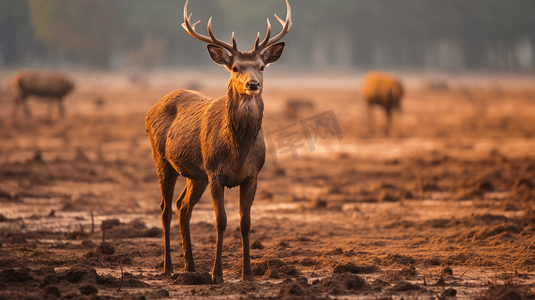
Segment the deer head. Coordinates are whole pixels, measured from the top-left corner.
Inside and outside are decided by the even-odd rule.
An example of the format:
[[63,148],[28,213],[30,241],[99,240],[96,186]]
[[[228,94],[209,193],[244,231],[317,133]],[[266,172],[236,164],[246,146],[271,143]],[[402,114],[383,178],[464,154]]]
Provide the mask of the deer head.
[[258,32],[253,51],[246,52],[238,51],[233,31],[232,36],[232,45],[229,44],[216,38],[212,31],[211,24],[211,17],[208,22],[207,27],[209,36],[205,36],[196,32],[195,28],[201,21],[191,24],[191,13],[188,17],[187,10],[188,1],[187,0],[184,9],[184,22],[182,26],[190,35],[197,39],[207,43],[208,52],[212,60],[216,63],[224,66],[231,72],[231,78],[229,84],[229,89],[232,88],[233,92],[242,95],[254,95],[261,94],[263,82],[263,73],[264,69],[268,64],[276,62],[282,54],[285,44],[284,42],[277,42],[288,33],[292,25],[291,18],[291,8],[287,0],[286,0],[287,10],[286,21],[282,21],[275,13],[275,17],[282,26],[282,31],[277,35],[270,39],[271,27],[269,19],[267,19],[267,31],[266,36],[262,42],[259,42],[260,36]]

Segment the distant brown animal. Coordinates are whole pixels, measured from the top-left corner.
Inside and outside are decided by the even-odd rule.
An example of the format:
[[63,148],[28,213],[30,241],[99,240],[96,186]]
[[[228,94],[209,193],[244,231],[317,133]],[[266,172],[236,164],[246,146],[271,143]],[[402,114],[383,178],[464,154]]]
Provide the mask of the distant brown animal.
[[240,186],[239,210],[243,257],[242,280],[247,281],[253,280],[250,261],[249,235],[250,231],[250,213],[256,190],[258,174],[265,161],[265,148],[262,124],[264,103],[262,97],[264,67],[275,62],[281,57],[285,42],[277,42],[288,33],[291,27],[291,9],[287,0],[287,13],[286,22],[276,17],[283,27],[279,34],[270,39],[271,26],[269,20],[265,39],[260,44],[258,34],[253,51],[246,52],[239,51],[233,36],[231,45],[216,38],[211,30],[211,18],[208,22],[209,37],[196,33],[195,28],[199,22],[191,24],[191,16],[187,16],[187,0],[184,9],[184,29],[193,37],[207,43],[208,54],[215,63],[225,66],[231,74],[226,95],[216,99],[212,99],[198,92],[185,90],[176,90],[164,97],[149,110],[145,119],[147,133],[151,143],[154,162],[157,170],[162,198],[161,206],[165,248],[164,273],[170,275],[173,271],[170,252],[170,225],[172,213],[172,199],[177,178],[180,175],[187,178],[187,184],[176,202],[186,271],[195,271],[190,234],[190,220],[193,208],[209,185],[216,216],[217,239],[216,254],[212,274],[212,282],[217,283],[223,282],[222,265],[223,236],[227,225],[227,220],[224,204],[224,188]]
[[285,116],[289,119],[293,120],[297,119],[303,110],[310,110],[314,107],[314,103],[312,99],[302,98],[297,97],[293,97],[286,100],[286,103],[284,111]]
[[16,116],[20,106],[22,105],[26,116],[30,118],[31,114],[27,102],[29,96],[35,96],[49,100],[49,117],[51,117],[52,111],[52,105],[54,102],[58,104],[59,117],[65,117],[64,101],[64,97],[74,89],[75,85],[74,81],[68,78],[64,74],[52,73],[20,72],[13,77],[12,82],[12,87],[16,96],[14,101],[13,116]]
[[366,100],[368,113],[368,128],[369,132],[374,132],[374,127],[373,106],[376,105],[380,106],[386,113],[386,124],[384,129],[384,133],[387,137],[391,129],[392,124],[392,112],[394,109],[400,112],[401,111],[401,107],[400,103],[404,93],[403,87],[400,81],[392,75],[375,71],[370,71],[365,76],[363,87],[363,96]]
[[2,83],[0,80],[0,103],[4,102],[3,101],[3,99],[5,96],[6,91],[4,89],[2,85]]

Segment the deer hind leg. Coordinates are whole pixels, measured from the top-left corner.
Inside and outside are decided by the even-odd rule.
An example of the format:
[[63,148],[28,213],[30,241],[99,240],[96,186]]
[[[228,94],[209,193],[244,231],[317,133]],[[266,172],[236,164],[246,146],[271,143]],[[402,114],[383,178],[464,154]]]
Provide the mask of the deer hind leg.
[[60,119],[65,117],[65,111],[64,100],[63,98],[59,98],[57,99],[58,105],[58,111]]
[[20,98],[21,100],[21,104],[23,107],[26,117],[31,117],[31,112],[28,105],[28,95],[25,95]]
[[387,94],[385,100],[385,107],[384,105],[386,117],[386,122],[384,132],[384,136],[388,136],[391,129],[392,123],[392,110],[394,106],[394,100],[392,90],[390,89]]
[[374,132],[375,122],[374,118],[373,103],[368,102],[367,105],[367,112],[368,130],[368,134],[373,134]]
[[28,108],[27,103],[27,95],[23,95],[17,95],[14,100],[13,107],[12,115],[14,119],[15,118],[18,117],[18,112],[20,107],[22,106],[24,111],[26,115],[26,117],[30,117],[31,114]]
[[47,115],[47,119],[46,119],[49,123],[52,122],[53,116],[53,109],[54,103],[55,98],[46,98],[47,102],[47,111],[48,111]]
[[179,224],[182,242],[182,246],[184,255],[184,261],[185,265],[184,270],[188,272],[194,272],[195,270],[192,248],[190,234],[190,220],[193,209],[206,189],[208,182],[204,181],[199,181],[188,179],[186,185],[181,195],[177,200],[176,205],[178,210]]
[[210,188],[212,200],[214,206],[216,219],[217,236],[216,257],[214,263],[212,274],[212,280],[214,284],[223,282],[222,265],[222,257],[223,239],[227,224],[227,219],[225,210],[224,205],[224,187],[221,183],[218,177],[210,179]]
[[395,130],[393,130],[391,131],[396,133],[395,134],[399,136],[399,135],[403,134],[403,123],[402,112],[400,108],[398,107],[393,114],[393,119],[392,124],[395,124]]
[[387,109],[386,112],[386,122],[384,130],[384,135],[387,136],[388,136],[392,125],[392,109]]
[[257,186],[257,178],[255,177],[250,180],[244,184],[240,185],[240,203],[239,207],[240,219],[240,229],[242,241],[243,262],[242,273],[242,281],[253,281],[253,276],[250,261],[250,244],[249,237],[251,221],[250,213],[256,190]]
[[[164,273],[170,276],[173,272],[173,268],[170,251],[170,225],[172,217],[172,204],[173,196],[176,180],[178,176],[177,172],[167,163],[162,163],[159,167],[157,165],[160,189],[162,195],[161,210],[162,223],[164,238],[164,250],[165,254],[164,261]],[[183,195],[179,196],[183,198]]]

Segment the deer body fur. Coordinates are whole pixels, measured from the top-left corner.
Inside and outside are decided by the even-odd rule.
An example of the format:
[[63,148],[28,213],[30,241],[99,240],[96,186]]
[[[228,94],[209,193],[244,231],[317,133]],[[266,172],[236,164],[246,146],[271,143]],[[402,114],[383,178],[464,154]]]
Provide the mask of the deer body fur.
[[[50,105],[56,102],[58,106],[59,114],[62,118],[65,113],[63,101],[65,96],[73,90],[75,86],[74,82],[62,74],[29,72],[20,72],[13,77],[12,84],[13,90],[16,95],[14,103],[13,114],[16,116],[19,106],[23,106],[26,116],[30,117],[31,113],[27,104],[27,98],[30,96],[35,96],[44,98],[50,101]],[[49,114],[51,114],[51,109],[49,106]]]
[[190,235],[190,220],[193,208],[208,186],[215,211],[217,233],[216,246],[216,255],[212,272],[212,282],[217,283],[223,282],[222,261],[223,238],[227,223],[227,219],[224,206],[224,188],[240,186],[239,208],[243,258],[242,280],[254,280],[250,263],[249,235],[251,223],[250,213],[256,190],[258,174],[265,161],[265,148],[262,127],[264,105],[262,97],[264,67],[280,59],[285,43],[279,41],[291,28],[291,14],[289,5],[286,0],[288,13],[286,23],[277,18],[283,27],[281,33],[270,39],[270,28],[269,19],[266,37],[260,44],[258,36],[253,50],[248,52],[240,52],[233,37],[233,45],[218,40],[211,31],[211,19],[208,23],[209,37],[196,33],[195,28],[198,22],[192,25],[187,14],[187,1],[184,10],[184,27],[191,36],[208,43],[207,49],[213,61],[226,67],[231,74],[226,95],[216,99],[212,99],[198,92],[183,90],[174,91],[163,98],[150,109],[145,119],[147,133],[151,143],[154,162],[156,166],[162,198],[161,206],[164,237],[164,273],[170,275],[173,271],[173,266],[171,261],[169,232],[172,213],[172,200],[176,181],[179,175],[187,178],[186,186],[176,202],[186,271],[195,271]]
[[363,89],[363,96],[366,101],[368,110],[368,129],[370,132],[374,130],[373,106],[376,105],[381,107],[385,112],[387,120],[384,131],[387,136],[391,128],[392,111],[394,110],[401,111],[401,102],[404,92],[403,87],[399,79],[389,74],[376,71],[371,71],[365,74]]
[[217,99],[211,99],[197,92],[184,90],[177,90],[167,95],[154,106],[148,113],[146,119],[147,131],[152,144],[158,151],[158,155],[172,166],[178,174],[193,180],[208,181],[208,172],[221,177],[222,184],[227,187],[235,187],[248,178],[255,176],[262,167],[265,159],[265,147],[261,125],[263,113],[263,102],[261,97],[255,97],[251,99],[234,99],[227,97],[221,97]]

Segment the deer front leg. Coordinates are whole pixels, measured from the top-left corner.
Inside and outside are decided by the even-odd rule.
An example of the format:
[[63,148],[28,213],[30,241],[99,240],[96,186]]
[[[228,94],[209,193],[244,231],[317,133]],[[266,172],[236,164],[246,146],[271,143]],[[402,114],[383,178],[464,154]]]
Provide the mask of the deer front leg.
[[217,238],[216,255],[213,268],[212,275],[212,280],[214,284],[221,283],[223,282],[222,267],[222,257],[223,239],[227,224],[227,219],[225,210],[224,205],[224,187],[221,183],[218,177],[210,179],[210,183],[211,195],[215,211],[217,234]]
[[47,104],[48,110],[47,119],[46,117],[47,122],[52,122],[53,116],[53,110],[54,102],[55,98],[48,98]]
[[181,196],[177,201],[176,205],[178,210],[179,224],[182,242],[182,246],[184,255],[184,261],[185,265],[184,270],[188,272],[194,272],[195,268],[190,235],[190,221],[192,212],[194,207],[198,202],[205,190],[208,182],[202,181],[196,181],[188,179],[183,193],[184,197]]
[[13,102],[13,106],[12,115],[13,118],[17,117],[19,108],[21,104],[21,100],[22,101],[20,96],[16,96],[16,97]]
[[257,178],[255,177],[240,186],[240,204],[239,208],[240,218],[240,229],[242,241],[243,262],[242,273],[242,281],[250,281],[254,280],[251,268],[250,259],[250,245],[249,236],[251,223],[251,219],[250,215],[252,203],[253,203],[257,185]]
[[27,96],[25,95],[21,95],[23,96],[16,96],[16,98],[14,100],[14,104],[12,114],[13,118],[17,118],[18,117],[18,113],[20,106],[23,109],[26,117],[31,117],[31,113],[28,107],[27,102]]

